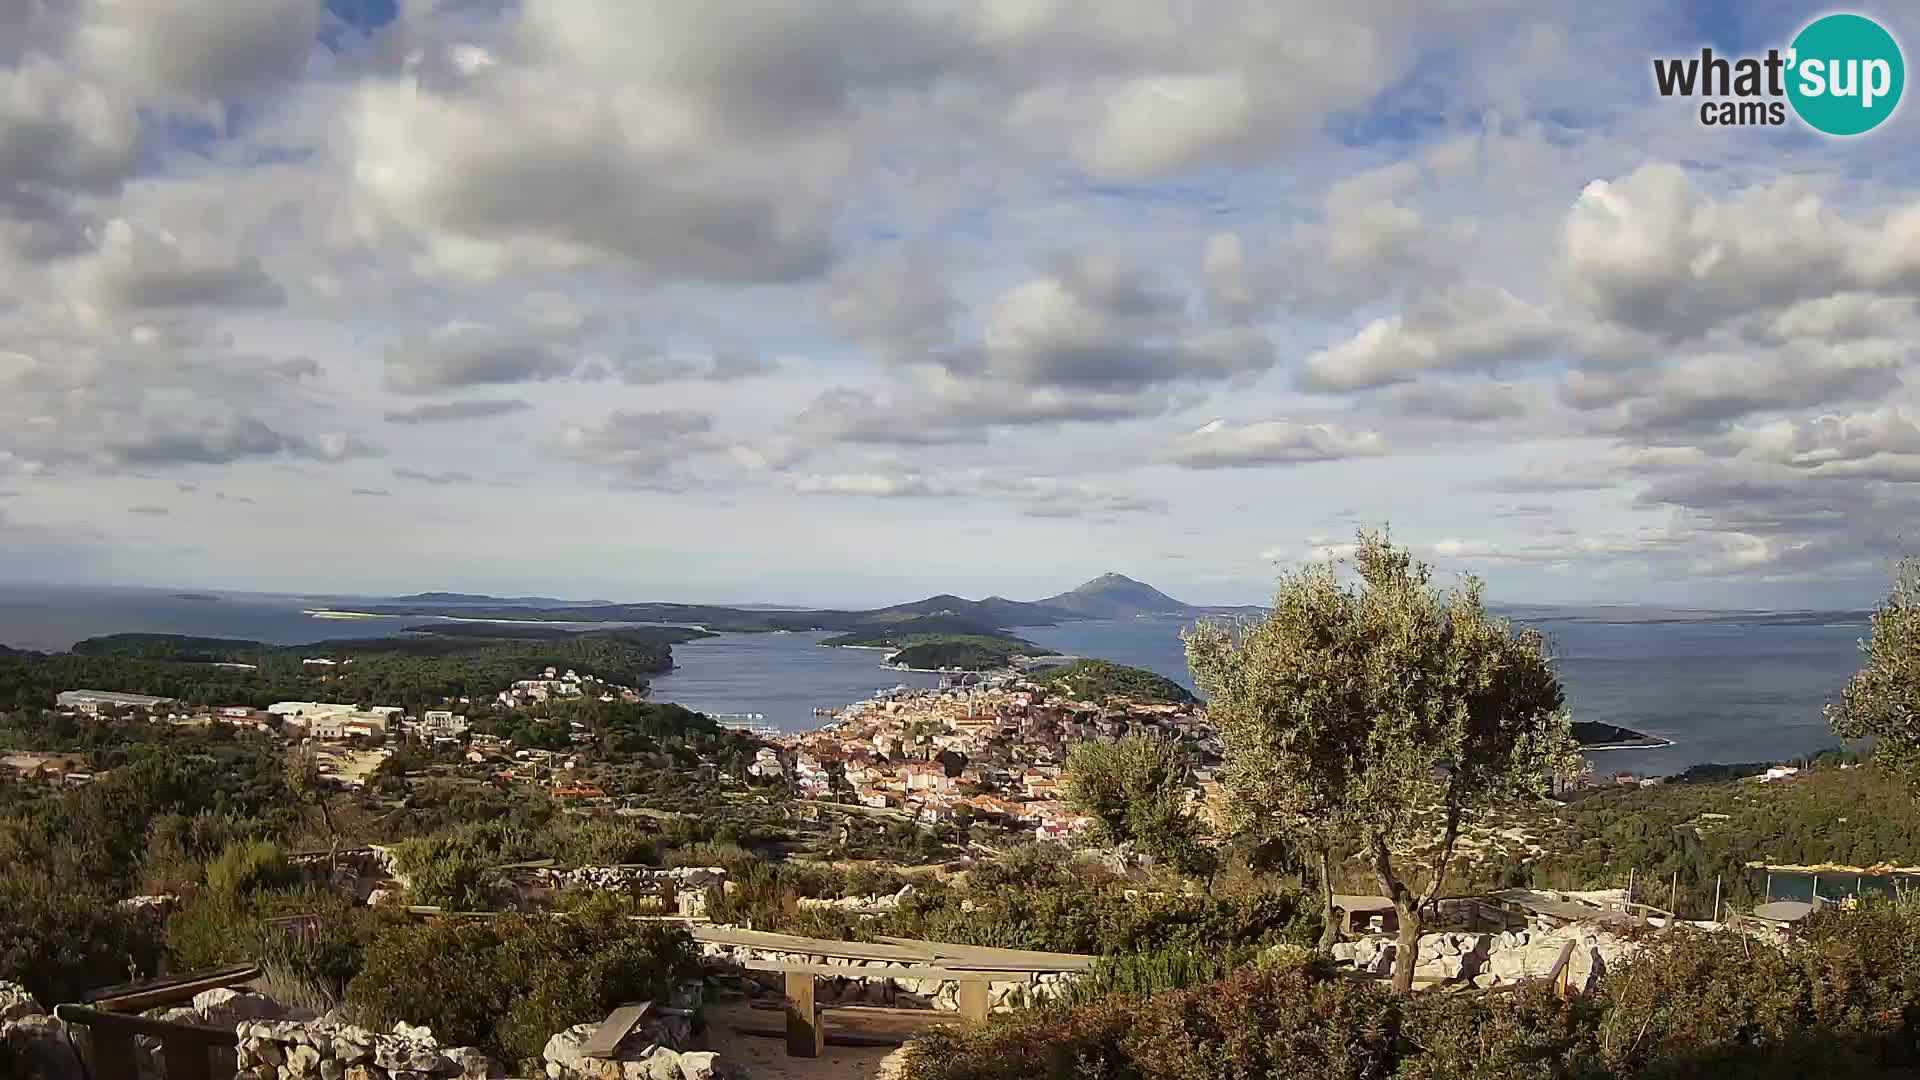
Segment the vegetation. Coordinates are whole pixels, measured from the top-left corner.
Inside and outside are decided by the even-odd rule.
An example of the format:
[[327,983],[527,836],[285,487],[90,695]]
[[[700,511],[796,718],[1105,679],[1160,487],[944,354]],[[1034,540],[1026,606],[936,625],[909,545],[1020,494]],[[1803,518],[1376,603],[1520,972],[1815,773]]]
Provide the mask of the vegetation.
[[1102,703],[1114,697],[1140,703],[1186,704],[1196,700],[1187,689],[1174,681],[1151,671],[1098,659],[1082,659],[1052,670],[1039,677],[1038,682],[1056,687],[1080,700]]
[[1143,994],[1124,989],[1092,1001],[994,1016],[986,1026],[940,1030],[914,1043],[906,1073],[909,1080],[1170,1080],[1194,1076],[1335,1078],[1339,1080],[1597,1080],[1724,1075],[1763,1079],[1860,1077],[1888,1064],[1910,1064],[1920,1023],[1920,914],[1871,904],[1858,912],[1828,911],[1809,924],[1805,942],[1778,949],[1736,935],[1687,933],[1650,939],[1588,998],[1566,1002],[1538,989],[1484,997],[1387,993],[1378,983],[1335,977],[1313,960],[1247,965],[1220,981],[1201,987]]
[[[1410,990],[1424,918],[1437,901],[1467,815],[1500,801],[1544,793],[1552,778],[1572,772],[1578,759],[1560,689],[1537,631],[1520,631],[1485,612],[1480,581],[1470,578],[1444,593],[1431,585],[1432,570],[1379,534],[1363,532],[1353,561],[1359,584],[1346,586],[1331,561],[1286,577],[1265,620],[1241,631],[1204,624],[1187,634],[1189,664],[1210,699],[1209,714],[1223,735],[1226,781],[1237,823],[1254,833],[1286,835],[1318,855],[1328,924],[1321,941],[1332,937],[1331,865],[1345,849],[1359,848],[1399,915],[1395,985]],[[1422,815],[1440,815],[1438,844],[1425,861],[1425,885],[1417,894],[1397,851],[1423,833]]]
[[[671,644],[705,635],[699,631],[668,627],[591,631],[538,639],[438,635],[320,642],[292,648],[257,642],[147,634],[114,635],[78,642],[69,653],[8,652],[0,655],[0,711],[51,707],[58,691],[77,688],[145,693],[197,704],[266,705],[279,700],[329,700],[432,708],[459,698],[487,698],[543,667],[569,668],[620,686],[646,687],[649,677],[672,669]],[[342,661],[322,669],[302,664],[310,656]]]
[[348,985],[346,1007],[357,1022],[381,1031],[400,1021],[428,1025],[444,1044],[479,1046],[498,1059],[530,1071],[538,1070],[541,1049],[551,1034],[574,1024],[602,1019],[614,1007],[633,1000],[667,1001],[677,981],[697,975],[699,965],[684,929],[629,923],[606,914],[585,913],[567,918],[508,917],[479,920],[441,920],[393,926],[368,947],[364,966]]
[[910,669],[954,669],[972,671],[989,670],[1007,667],[1015,657],[1040,654],[1046,651],[1026,640],[1009,636],[959,635],[930,635],[923,638],[912,638],[888,659],[894,667]]
[[1076,808],[1094,819],[1104,842],[1133,845],[1186,871],[1203,869],[1208,853],[1201,843],[1202,829],[1188,800],[1190,769],[1185,748],[1178,741],[1153,734],[1131,734],[1113,742],[1083,742],[1071,748],[1063,775],[1065,795]]
[[1909,779],[1916,792],[1920,794],[1920,559],[1904,563],[1899,569],[1890,596],[1872,613],[1869,637],[1862,643],[1863,665],[1844,688],[1840,702],[1828,707],[1828,718],[1835,732],[1845,738],[1874,738],[1874,757]]

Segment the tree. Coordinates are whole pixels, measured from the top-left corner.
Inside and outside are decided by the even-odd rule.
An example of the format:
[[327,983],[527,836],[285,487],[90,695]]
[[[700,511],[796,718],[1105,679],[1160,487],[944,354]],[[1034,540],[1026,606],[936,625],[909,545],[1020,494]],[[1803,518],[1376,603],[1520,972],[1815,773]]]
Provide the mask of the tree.
[[1063,776],[1068,801],[1077,809],[1095,819],[1105,840],[1112,843],[1131,843],[1184,869],[1195,869],[1204,859],[1199,840],[1201,829],[1189,808],[1187,782],[1191,773],[1185,750],[1177,741],[1157,735],[1132,734],[1111,742],[1083,742],[1072,747]]
[[326,788],[326,780],[320,770],[317,755],[310,743],[289,752],[285,767],[285,782],[297,802],[318,807],[329,839],[329,875],[336,873],[339,836],[333,820]]
[[1910,786],[1920,793],[1920,560],[1907,560],[1898,568],[1890,595],[1872,614],[1869,637],[1861,643],[1862,666],[1845,686],[1839,703],[1827,705],[1826,714],[1833,731],[1844,738],[1874,738],[1874,759],[1906,778]]
[[[1469,816],[1498,800],[1543,795],[1554,777],[1570,772],[1579,760],[1558,681],[1548,664],[1544,639],[1530,628],[1517,632],[1483,608],[1481,581],[1470,576],[1446,592],[1431,585],[1432,570],[1380,533],[1362,531],[1352,562],[1358,582],[1343,583],[1338,563],[1325,562],[1283,577],[1269,616],[1240,628],[1204,623],[1185,635],[1189,663],[1225,745],[1224,779],[1235,821],[1259,836],[1286,835],[1316,855],[1322,896],[1328,905],[1321,943],[1331,945],[1333,869],[1356,846],[1399,915],[1395,986],[1410,990],[1424,918],[1435,908],[1462,825]],[[1427,871],[1423,890],[1415,892],[1408,864]],[[1404,854],[1418,844],[1426,858]]]

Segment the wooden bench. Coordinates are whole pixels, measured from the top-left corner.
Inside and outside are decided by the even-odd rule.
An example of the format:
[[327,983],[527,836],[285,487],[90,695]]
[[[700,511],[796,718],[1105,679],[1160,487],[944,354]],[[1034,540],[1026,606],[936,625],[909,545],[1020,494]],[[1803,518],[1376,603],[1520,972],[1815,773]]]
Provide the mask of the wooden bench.
[[951,981],[959,983],[958,1016],[969,1021],[985,1021],[990,1008],[990,983],[1010,972],[960,970],[926,966],[862,968],[849,966],[763,960],[740,961],[736,965],[747,970],[782,973],[788,1056],[813,1058],[821,1055],[825,1042],[825,1028],[821,1015],[823,1008],[816,999],[818,978],[876,978]]

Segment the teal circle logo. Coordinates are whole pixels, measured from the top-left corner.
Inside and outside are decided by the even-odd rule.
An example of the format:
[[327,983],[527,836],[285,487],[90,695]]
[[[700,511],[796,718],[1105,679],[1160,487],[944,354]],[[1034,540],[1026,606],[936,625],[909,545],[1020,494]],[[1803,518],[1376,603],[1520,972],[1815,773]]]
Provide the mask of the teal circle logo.
[[1900,49],[1891,35],[1875,21],[1855,14],[1831,14],[1811,22],[1793,40],[1789,57],[1788,98],[1799,117],[1816,130],[1835,136],[1859,135],[1876,127],[1895,111],[1904,88],[1904,66]]

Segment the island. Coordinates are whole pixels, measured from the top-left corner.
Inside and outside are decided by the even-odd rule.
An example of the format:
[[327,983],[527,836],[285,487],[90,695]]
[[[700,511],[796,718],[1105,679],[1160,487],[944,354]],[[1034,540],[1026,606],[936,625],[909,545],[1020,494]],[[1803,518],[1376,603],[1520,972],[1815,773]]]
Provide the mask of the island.
[[1192,704],[1197,700],[1184,686],[1152,671],[1099,659],[1080,659],[1036,677],[1036,681],[1046,686],[1056,687],[1078,699],[1098,702],[1117,697],[1136,704]]
[[1653,736],[1615,725],[1591,721],[1576,721],[1572,726],[1574,736],[1583,751],[1654,748],[1674,745],[1671,741],[1657,736]]

